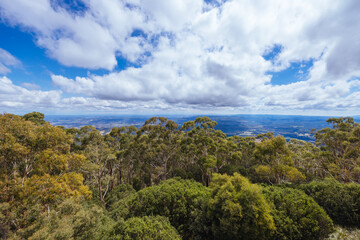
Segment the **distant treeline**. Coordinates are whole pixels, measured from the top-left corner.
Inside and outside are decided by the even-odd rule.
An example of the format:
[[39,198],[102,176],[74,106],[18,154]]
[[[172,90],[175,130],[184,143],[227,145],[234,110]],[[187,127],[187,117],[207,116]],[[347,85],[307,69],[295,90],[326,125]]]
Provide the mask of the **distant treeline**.
[[199,117],[180,126],[167,118],[159,117],[149,118],[140,129],[133,126],[113,128],[110,133],[103,135],[94,127],[86,126],[79,129],[54,126],[45,121],[42,113],[34,112],[21,116],[6,114],[0,115],[0,234],[3,239],[311,239],[325,239],[334,231],[333,223],[343,226],[360,227],[360,125],[351,118],[331,118],[327,120],[331,127],[312,132],[316,139],[315,144],[294,139],[287,142],[284,137],[268,133],[252,137],[228,136],[219,130],[215,130],[216,122],[207,117]]

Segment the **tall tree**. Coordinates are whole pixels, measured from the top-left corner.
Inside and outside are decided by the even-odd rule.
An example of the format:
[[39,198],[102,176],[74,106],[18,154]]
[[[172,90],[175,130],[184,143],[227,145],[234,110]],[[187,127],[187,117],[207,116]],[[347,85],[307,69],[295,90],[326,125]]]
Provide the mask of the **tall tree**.
[[85,162],[85,157],[80,154],[72,154],[69,149],[72,142],[71,137],[61,128],[53,126],[47,122],[40,124],[25,120],[23,117],[9,114],[0,115],[0,186],[2,190],[0,197],[0,202],[6,202],[8,206],[3,214],[10,219],[7,223],[7,228],[14,231],[25,227],[33,222],[37,217],[39,213],[54,206],[64,199],[70,197],[80,200],[91,198],[91,192],[83,183],[83,177],[79,170]]
[[41,125],[45,123],[46,121],[44,120],[45,116],[43,113],[37,112],[34,112],[26,114],[22,117],[27,121],[30,121],[36,124],[37,125]]
[[105,135],[105,141],[109,146],[111,150],[116,156],[116,160],[113,165],[110,166],[110,172],[115,171],[117,176],[117,180],[118,184],[122,184],[124,181],[124,175],[126,171],[128,171],[126,164],[128,149],[130,148],[131,144],[134,140],[137,130],[136,126],[125,126],[121,127],[113,127],[110,133]]
[[[169,173],[172,167],[172,163],[174,163],[178,157],[179,150],[180,134],[178,124],[166,118],[160,117],[153,117],[146,121],[144,125],[139,129],[137,141],[143,146],[147,149],[146,154],[142,157],[147,158],[147,162],[153,170],[155,181],[166,180]],[[146,138],[141,138],[142,135],[146,135]]]
[[81,142],[81,146],[87,159],[87,163],[85,171],[87,181],[91,186],[95,186],[94,190],[98,190],[96,192],[101,202],[104,202],[104,199],[111,187],[114,176],[111,168],[113,164],[116,159],[115,155],[111,152],[109,147],[106,143],[103,136],[101,134],[97,129],[91,126],[85,126],[80,129],[80,133],[79,138]]
[[297,182],[305,180],[305,176],[294,167],[293,166],[293,161],[291,157],[291,153],[286,141],[284,137],[280,136],[274,137],[273,134],[268,134],[264,135],[260,135],[259,138],[263,140],[255,146],[254,155],[257,162],[257,167],[254,169],[260,179],[264,180],[272,184],[277,184],[281,183],[285,181]]
[[352,181],[360,182],[360,165],[359,161],[360,157],[360,124],[354,122],[354,118],[346,117],[344,118],[328,118],[327,123],[332,124],[332,128],[325,128],[315,132],[316,143],[323,151],[323,157],[327,159],[327,164],[326,169],[329,175],[335,177],[339,180],[347,182]]
[[295,139],[291,139],[288,144],[288,146],[291,152],[291,156],[294,163],[294,166],[306,176],[307,180],[310,180],[316,178],[322,178],[326,177],[324,158],[321,153],[321,150],[312,143],[301,140]]
[[[217,125],[217,121],[213,121],[208,117],[198,117],[194,121],[190,121],[183,124],[181,130],[185,132],[185,136],[182,140],[182,151],[183,155],[182,157],[185,163],[196,166],[200,169],[201,173],[201,178],[204,185],[208,186],[210,182],[211,178],[211,174],[216,171],[217,162],[223,159],[216,159],[217,147],[217,138],[222,138],[223,140],[226,136],[215,130],[215,126]],[[221,166],[223,164],[219,163],[217,164]]]

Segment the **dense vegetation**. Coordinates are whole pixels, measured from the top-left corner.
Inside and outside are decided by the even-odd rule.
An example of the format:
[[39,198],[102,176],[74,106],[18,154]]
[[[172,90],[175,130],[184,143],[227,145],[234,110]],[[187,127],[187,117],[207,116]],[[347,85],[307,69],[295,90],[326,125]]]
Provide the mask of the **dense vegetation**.
[[[133,126],[113,128],[110,133],[102,134],[92,126],[86,126],[79,129],[54,126],[44,120],[44,114],[34,112],[21,116],[6,114],[0,115],[0,239],[6,239],[312,239],[325,239],[335,230],[333,222],[343,227],[360,227],[360,125],[351,118],[329,118],[330,127],[313,132],[316,139],[315,144],[294,139],[287,141],[281,136],[274,136],[271,132],[254,137],[226,136],[223,132],[215,129],[216,122],[207,117],[200,117],[181,126],[170,120],[160,117],[149,118],[139,130]],[[339,236],[348,230],[339,230],[331,236]]]

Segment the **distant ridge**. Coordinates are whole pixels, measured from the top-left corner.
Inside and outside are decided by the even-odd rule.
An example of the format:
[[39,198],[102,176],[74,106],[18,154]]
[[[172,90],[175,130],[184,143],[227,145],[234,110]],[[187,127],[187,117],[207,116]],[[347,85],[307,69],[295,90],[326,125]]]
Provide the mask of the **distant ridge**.
[[[312,128],[319,129],[329,126],[326,121],[329,117],[327,116],[308,116],[286,115],[276,115],[245,114],[241,115],[207,115],[213,120],[218,122],[216,129],[222,130],[223,132],[229,136],[237,135],[242,136],[254,136],[258,134],[269,132],[274,132],[275,135],[283,135],[286,139],[294,138],[312,142],[314,139],[310,132]],[[69,128],[73,127],[78,128],[88,125],[92,125],[104,133],[109,132],[114,127],[133,125],[140,128],[148,118],[149,119],[152,115],[119,115],[115,116],[109,115],[51,115],[46,116],[46,120],[55,125],[60,125]],[[200,115],[161,115],[170,119],[181,125],[185,122],[193,120]],[[360,115],[356,115],[354,119],[360,119]]]

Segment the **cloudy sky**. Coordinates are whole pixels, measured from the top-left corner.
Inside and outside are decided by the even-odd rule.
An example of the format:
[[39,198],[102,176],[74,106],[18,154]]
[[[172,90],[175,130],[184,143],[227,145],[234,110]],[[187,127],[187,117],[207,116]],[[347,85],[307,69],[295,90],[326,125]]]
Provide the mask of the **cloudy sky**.
[[356,0],[193,0],[24,0],[0,0],[0,112],[24,113],[32,111],[39,111],[50,114],[81,114],[161,113],[255,113],[321,115],[360,115],[360,1]]

